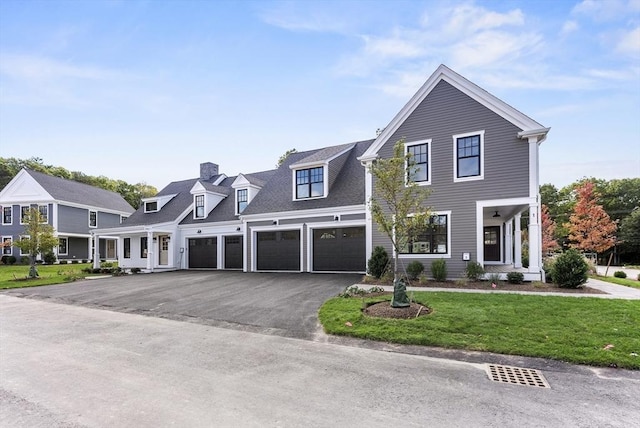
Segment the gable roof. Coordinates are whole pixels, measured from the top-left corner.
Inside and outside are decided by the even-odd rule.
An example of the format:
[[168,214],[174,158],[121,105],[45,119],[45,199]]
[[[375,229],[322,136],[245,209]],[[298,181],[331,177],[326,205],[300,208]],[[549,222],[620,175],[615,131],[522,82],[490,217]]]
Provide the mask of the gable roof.
[[124,220],[121,226],[127,226],[146,225],[164,223],[176,221],[181,214],[193,203],[193,197],[190,192],[193,185],[200,180],[195,178],[194,179],[172,182],[160,191],[156,196],[176,195],[171,199],[158,211],[145,213],[142,206],[130,216]]
[[403,108],[397,114],[383,131],[378,136],[373,143],[360,159],[364,161],[375,159],[379,150],[398,129],[403,123],[425,99],[440,81],[445,81],[471,98],[478,102],[521,129],[520,138],[525,138],[531,136],[539,136],[538,143],[544,140],[549,129],[529,117],[447,67],[441,64]]
[[314,151],[313,153],[306,157],[290,165],[290,168],[296,168],[303,167],[309,165],[328,162],[354,147],[354,143],[349,143],[351,144],[346,144],[328,147]]
[[24,170],[57,201],[78,204],[115,211],[130,213],[134,212],[134,208],[130,206],[120,194],[93,186],[75,181],[53,176],[43,173],[31,170],[25,168]]
[[[272,177],[246,208],[242,215],[245,216],[255,214],[271,213],[357,205],[365,205],[365,180],[364,168],[358,159],[374,140],[368,140],[349,144],[290,154],[283,163],[275,172]],[[317,199],[299,200],[293,201],[293,188],[291,167],[308,164],[308,158],[316,162],[325,161],[346,151],[351,148],[344,163],[326,197]]]

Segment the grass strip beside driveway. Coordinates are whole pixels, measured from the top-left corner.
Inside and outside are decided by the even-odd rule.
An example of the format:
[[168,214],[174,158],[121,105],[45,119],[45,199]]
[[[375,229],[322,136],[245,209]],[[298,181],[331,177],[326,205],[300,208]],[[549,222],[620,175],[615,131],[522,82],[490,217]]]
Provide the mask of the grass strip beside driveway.
[[[414,297],[416,301],[432,308],[432,314],[409,320],[373,318],[362,314],[363,299],[358,297],[348,298],[336,297],[325,302],[319,311],[319,319],[327,333],[395,343],[443,347],[554,359],[573,363],[600,366],[612,366],[640,370],[640,301],[529,295],[432,292],[416,292]],[[370,303],[388,299],[388,297],[364,298],[365,303]]]
[[75,281],[76,279],[80,279],[90,275],[82,271],[83,268],[91,267],[90,263],[82,264],[67,264],[45,265],[38,265],[37,268],[39,274],[39,278],[33,279],[27,279],[30,267],[27,265],[6,265],[0,266],[0,289],[4,289],[28,287],[57,284]]
[[636,288],[640,289],[640,281],[628,278],[607,277],[603,276],[591,276],[591,278],[606,282],[629,287]]

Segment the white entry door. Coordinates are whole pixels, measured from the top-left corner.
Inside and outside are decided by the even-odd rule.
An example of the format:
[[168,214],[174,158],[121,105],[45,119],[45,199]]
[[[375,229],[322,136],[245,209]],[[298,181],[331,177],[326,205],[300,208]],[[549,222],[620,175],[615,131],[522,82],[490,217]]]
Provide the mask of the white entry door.
[[159,264],[162,265],[168,265],[169,251],[169,236],[165,235],[163,235],[159,237]]

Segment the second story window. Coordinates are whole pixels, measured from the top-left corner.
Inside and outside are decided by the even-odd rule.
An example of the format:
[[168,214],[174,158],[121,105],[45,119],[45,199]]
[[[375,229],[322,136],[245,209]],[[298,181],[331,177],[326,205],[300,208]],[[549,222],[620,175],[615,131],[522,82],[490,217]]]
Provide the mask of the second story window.
[[421,184],[430,184],[430,170],[429,166],[430,150],[429,144],[431,140],[421,142],[406,144],[407,150],[407,154],[411,155],[410,159],[411,164],[407,166],[407,181],[412,181]]
[[48,205],[39,205],[38,208],[40,214],[42,219],[42,223],[47,223],[48,221]]
[[296,171],[296,199],[302,199],[320,197],[324,196],[324,174],[323,167],[317,167],[315,168],[305,169]]
[[20,209],[21,216],[20,217],[20,223],[22,224],[26,224],[29,213],[30,207],[28,206],[21,206]]
[[203,195],[196,195],[195,198],[195,218],[197,218],[201,219],[205,217],[205,200],[204,202],[205,196]]
[[238,214],[242,213],[247,206],[248,204],[248,190],[246,189],[239,189],[241,190],[237,190],[237,214]]
[[454,142],[454,182],[459,181],[465,181],[483,179],[484,135],[484,131],[457,135],[453,136]]
[[3,207],[3,209],[2,224],[7,225],[11,225],[12,223],[12,206],[7,206],[9,207]]
[[90,210],[89,213],[89,227],[95,228],[96,226],[97,228],[97,211]]

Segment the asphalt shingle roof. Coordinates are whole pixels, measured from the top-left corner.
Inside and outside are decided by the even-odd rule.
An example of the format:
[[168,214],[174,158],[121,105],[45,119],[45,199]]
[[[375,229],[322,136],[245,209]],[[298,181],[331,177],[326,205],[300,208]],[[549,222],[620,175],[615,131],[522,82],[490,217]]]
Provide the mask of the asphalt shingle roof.
[[304,164],[318,162],[323,162],[328,160],[335,156],[341,152],[354,145],[354,143],[349,143],[351,144],[346,144],[328,147],[322,149],[316,150],[312,153],[290,165],[294,166],[298,164]]
[[29,175],[55,199],[61,201],[86,205],[94,207],[131,213],[135,210],[133,209],[120,194],[86,184],[66,179],[27,169]]

